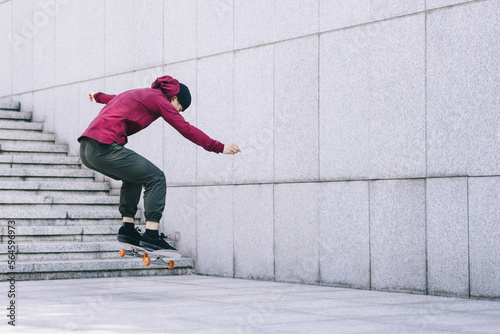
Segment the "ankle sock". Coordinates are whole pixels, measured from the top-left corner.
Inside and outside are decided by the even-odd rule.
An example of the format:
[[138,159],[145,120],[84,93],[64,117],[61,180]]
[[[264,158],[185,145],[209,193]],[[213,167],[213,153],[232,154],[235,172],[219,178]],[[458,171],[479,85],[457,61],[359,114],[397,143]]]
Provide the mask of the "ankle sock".
[[159,237],[159,233],[158,230],[156,230],[146,229],[146,230],[145,234],[150,237],[153,238],[157,238]]

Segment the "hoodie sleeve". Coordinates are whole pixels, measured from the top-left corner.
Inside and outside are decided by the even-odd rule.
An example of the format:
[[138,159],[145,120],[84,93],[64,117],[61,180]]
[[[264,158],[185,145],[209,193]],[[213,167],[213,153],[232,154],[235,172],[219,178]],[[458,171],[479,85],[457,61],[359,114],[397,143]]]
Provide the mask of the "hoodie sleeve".
[[103,104],[106,104],[110,102],[116,95],[111,95],[105,94],[101,92],[97,92],[99,93],[94,94],[94,98],[96,102]]
[[175,109],[167,100],[159,101],[158,105],[162,118],[187,139],[209,151],[217,153],[222,153],[224,149],[224,144],[211,138],[203,132],[194,126],[189,124]]

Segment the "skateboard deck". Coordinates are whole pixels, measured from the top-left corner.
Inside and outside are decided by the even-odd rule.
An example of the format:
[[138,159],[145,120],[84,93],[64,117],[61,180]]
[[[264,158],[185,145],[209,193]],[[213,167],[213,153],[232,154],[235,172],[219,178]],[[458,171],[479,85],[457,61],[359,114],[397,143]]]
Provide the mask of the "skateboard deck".
[[149,266],[151,264],[165,266],[169,269],[173,269],[175,266],[175,262],[173,259],[182,257],[182,255],[179,251],[157,250],[156,251],[127,243],[119,242],[121,245],[125,245],[130,246],[131,250],[120,249],[119,254],[120,257],[129,256],[140,257],[143,261],[146,266]]

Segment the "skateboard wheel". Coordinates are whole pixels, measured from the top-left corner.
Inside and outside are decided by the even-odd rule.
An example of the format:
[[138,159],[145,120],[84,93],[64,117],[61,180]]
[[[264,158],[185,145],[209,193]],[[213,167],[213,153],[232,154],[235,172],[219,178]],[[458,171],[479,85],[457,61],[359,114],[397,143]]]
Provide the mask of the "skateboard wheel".
[[169,269],[173,269],[175,266],[175,262],[173,261],[169,261],[168,266],[167,268]]
[[120,249],[119,254],[120,257],[124,257],[126,253],[127,252],[123,249]]
[[144,261],[145,266],[149,266],[151,264],[151,260],[150,258],[146,256],[143,261]]
[[143,262],[147,257],[148,259],[148,254],[144,253],[142,257]]

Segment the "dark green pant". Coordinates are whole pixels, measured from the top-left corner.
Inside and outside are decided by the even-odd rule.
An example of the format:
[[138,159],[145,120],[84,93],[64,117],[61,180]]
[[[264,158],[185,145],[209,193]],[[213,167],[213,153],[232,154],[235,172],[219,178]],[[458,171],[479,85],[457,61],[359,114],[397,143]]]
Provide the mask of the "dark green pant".
[[80,148],[80,157],[83,164],[89,168],[116,180],[122,180],[122,185],[120,195],[120,203],[119,210],[123,217],[134,217],[137,211],[137,208],[143,185],[145,189],[144,194],[145,216],[147,221],[160,222],[165,205],[166,189],[166,180],[163,172],[151,162],[135,152],[116,143],[108,144],[103,144],[91,138],[85,137],[81,139]]

